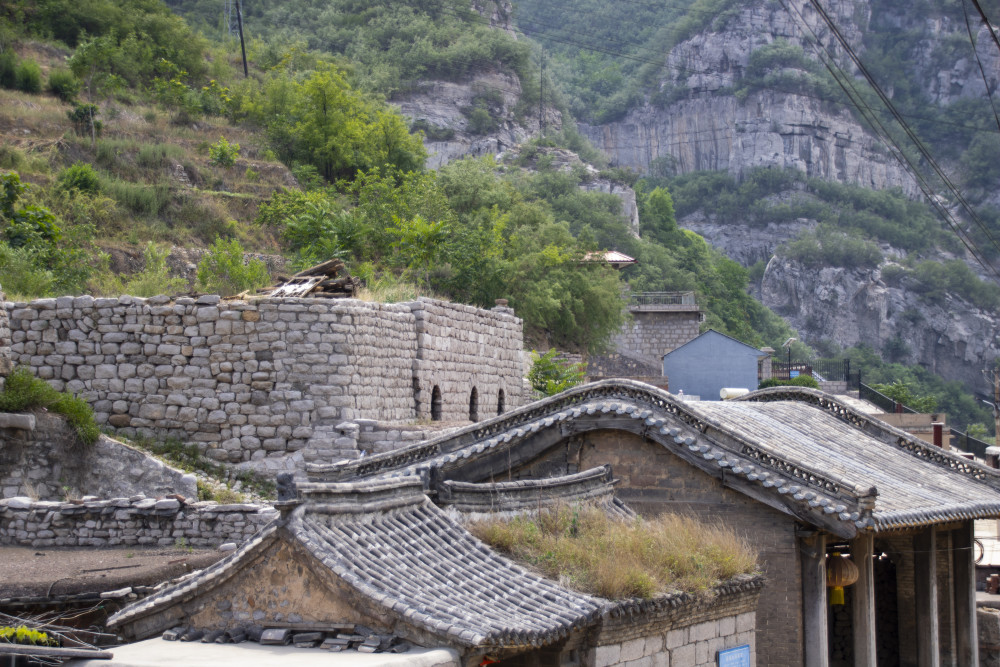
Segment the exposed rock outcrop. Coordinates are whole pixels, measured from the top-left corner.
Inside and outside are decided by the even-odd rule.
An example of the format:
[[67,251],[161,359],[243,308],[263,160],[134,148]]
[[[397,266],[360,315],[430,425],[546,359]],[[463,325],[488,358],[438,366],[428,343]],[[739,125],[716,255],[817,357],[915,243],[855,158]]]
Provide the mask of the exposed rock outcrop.
[[[427,167],[436,168],[460,157],[495,155],[511,148],[538,133],[539,121],[537,113],[519,117],[518,108],[522,94],[521,84],[517,76],[512,73],[494,71],[479,73],[462,82],[435,80],[422,82],[417,90],[395,101],[402,114],[410,118],[412,126],[425,132],[424,143],[429,155]],[[484,128],[475,124],[470,116],[477,105],[490,116],[492,128]],[[546,109],[546,126],[553,128],[561,128],[561,116],[552,109]]]
[[931,302],[906,288],[886,285],[879,270],[857,270],[829,267],[816,270],[777,255],[769,261],[760,286],[760,300],[780,314],[808,340],[830,339],[845,347],[862,343],[882,352],[892,360],[922,365],[946,379],[963,381],[970,389],[985,391],[989,389],[980,371],[1000,355],[1000,320],[995,315],[951,294],[945,294],[941,301]]
[[[910,176],[846,108],[810,95],[763,90],[752,92],[742,101],[732,92],[742,78],[753,51],[778,39],[813,53],[808,43],[815,31],[828,49],[836,53],[833,39],[805,0],[792,3],[799,14],[792,16],[778,3],[760,1],[742,7],[737,18],[715,23],[673,48],[666,58],[660,88],[673,102],[658,107],[648,104],[631,110],[623,119],[600,126],[580,125],[581,132],[611,156],[613,163],[646,172],[652,161],[666,157],[680,174],[700,170],[725,170],[737,176],[756,166],[794,167],[812,176],[879,189],[898,185],[911,194],[917,190]],[[836,0],[825,5],[852,44],[860,44],[872,10],[869,4]]]

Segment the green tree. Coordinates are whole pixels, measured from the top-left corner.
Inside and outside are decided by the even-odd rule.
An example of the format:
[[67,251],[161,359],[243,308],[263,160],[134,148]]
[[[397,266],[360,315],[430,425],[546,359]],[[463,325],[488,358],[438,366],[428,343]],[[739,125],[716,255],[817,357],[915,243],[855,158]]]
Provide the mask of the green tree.
[[528,375],[528,379],[534,390],[546,396],[551,396],[571,388],[583,382],[585,375],[585,366],[581,363],[571,363],[557,357],[558,351],[554,347],[543,354],[539,354],[535,349],[531,353],[532,365]]
[[395,239],[394,248],[411,271],[419,271],[426,288],[430,288],[430,267],[441,253],[449,231],[446,223],[442,221],[430,221],[418,215],[406,220],[395,218],[390,233]]
[[197,279],[198,288],[205,291],[217,293],[223,296],[230,296],[267,285],[271,281],[266,265],[259,259],[246,259],[242,245],[236,239],[228,240],[217,238],[211,249],[198,264]]

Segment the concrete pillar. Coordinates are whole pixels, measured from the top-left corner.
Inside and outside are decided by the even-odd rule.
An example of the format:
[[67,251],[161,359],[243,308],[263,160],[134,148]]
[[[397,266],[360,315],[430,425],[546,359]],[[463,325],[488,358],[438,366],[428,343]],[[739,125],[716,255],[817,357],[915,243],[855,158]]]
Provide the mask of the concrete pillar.
[[939,667],[939,633],[936,566],[936,528],[931,526],[922,530],[913,537],[914,563],[914,594],[916,623],[917,667]]
[[964,521],[961,526],[952,532],[953,569],[956,649],[957,663],[959,667],[978,667],[978,632],[976,606],[974,535],[974,521]]
[[826,537],[823,533],[799,537],[799,546],[802,576],[802,594],[805,667],[828,667],[828,655],[829,649],[827,619],[826,557]]
[[859,572],[859,578],[852,588],[852,601],[854,664],[858,667],[876,666],[875,606],[874,594],[873,557],[874,537],[871,532],[859,534],[851,544],[851,556]]

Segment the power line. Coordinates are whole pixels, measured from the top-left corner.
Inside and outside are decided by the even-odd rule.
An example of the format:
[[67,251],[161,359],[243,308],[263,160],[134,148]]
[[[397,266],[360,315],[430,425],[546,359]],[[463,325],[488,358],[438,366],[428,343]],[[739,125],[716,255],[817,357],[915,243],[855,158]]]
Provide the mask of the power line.
[[[1000,48],[1000,39],[997,35],[986,14],[980,5],[978,0],[971,0],[973,4],[976,8],[988,30],[992,39],[999,50]],[[964,2],[963,7],[964,9]]]
[[[864,105],[866,119],[893,154],[914,176],[929,205],[936,210],[974,258],[984,269],[1000,279],[1000,274],[994,266],[987,262],[975,241],[964,232],[949,210],[942,203],[925,179],[921,171],[913,164],[888,131],[876,113],[868,106]],[[846,94],[851,97],[861,97],[850,78],[835,64],[830,64],[831,56],[827,54],[815,32],[796,8],[794,13],[811,34],[818,46],[817,55]],[[850,46],[833,23],[818,4],[818,0],[809,0],[814,7],[837,38],[841,45],[856,64],[860,63]],[[868,74],[866,78],[886,104],[884,94]],[[780,0],[787,11],[792,12],[785,0]],[[896,111],[890,101],[887,105],[891,111]],[[909,129],[898,117],[896,121],[901,123],[905,129]]]
[[[965,0],[961,0],[966,27],[969,39],[984,85],[999,131],[1000,129],[1000,116],[997,111],[986,75],[984,67],[978,53],[975,41],[973,37]],[[987,25],[987,29],[992,33],[992,29]]]

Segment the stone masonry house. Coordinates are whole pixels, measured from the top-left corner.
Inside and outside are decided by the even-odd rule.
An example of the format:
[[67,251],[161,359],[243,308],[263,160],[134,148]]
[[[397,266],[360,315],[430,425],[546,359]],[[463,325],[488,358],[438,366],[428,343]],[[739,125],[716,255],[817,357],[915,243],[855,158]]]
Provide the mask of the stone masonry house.
[[[632,515],[614,496],[611,469],[604,467],[553,480],[494,484],[445,483],[431,487],[421,476],[409,475],[343,483],[290,482],[290,475],[283,476],[279,493],[280,517],[226,559],[114,615],[108,624],[130,639],[143,640],[180,625],[212,630],[232,629],[252,623],[267,627],[302,629],[358,627],[387,643],[401,639],[418,646],[451,648],[460,656],[455,667],[487,664],[541,666],[653,664],[714,665],[717,650],[753,644],[753,610],[763,582],[761,576],[746,576],[723,584],[709,600],[678,593],[648,600],[610,601],[578,593],[532,573],[490,550],[462,527],[462,518],[489,508],[502,513],[520,513],[561,499],[593,503],[620,517]],[[444,498],[440,509],[430,497]]]
[[0,306],[0,376],[9,363],[26,366],[57,389],[77,394],[90,403],[100,424],[114,427],[127,436],[173,437],[197,445],[209,458],[228,463],[243,463],[268,471],[301,468],[304,461],[327,461],[360,456],[358,420],[403,424],[418,421],[478,421],[522,405],[522,323],[508,307],[485,309],[422,298],[408,303],[383,304],[347,299],[296,298],[222,299],[215,294],[194,298],[122,298],[62,297]]
[[[418,474],[434,486],[445,480],[473,484],[496,479],[535,480],[571,474],[605,464],[613,464],[621,499],[640,513],[680,512],[728,526],[747,536],[760,551],[767,580],[756,614],[756,649],[761,665],[977,665],[973,550],[973,520],[1000,516],[1000,476],[996,471],[942,450],[859,412],[820,391],[787,387],[757,391],[735,402],[685,402],[646,384],[611,379],[576,388],[474,426],[393,452],[351,463],[309,466],[310,476],[332,482]],[[847,605],[833,613],[827,605],[826,567],[834,551],[849,555],[859,569],[859,581],[847,589]]]

